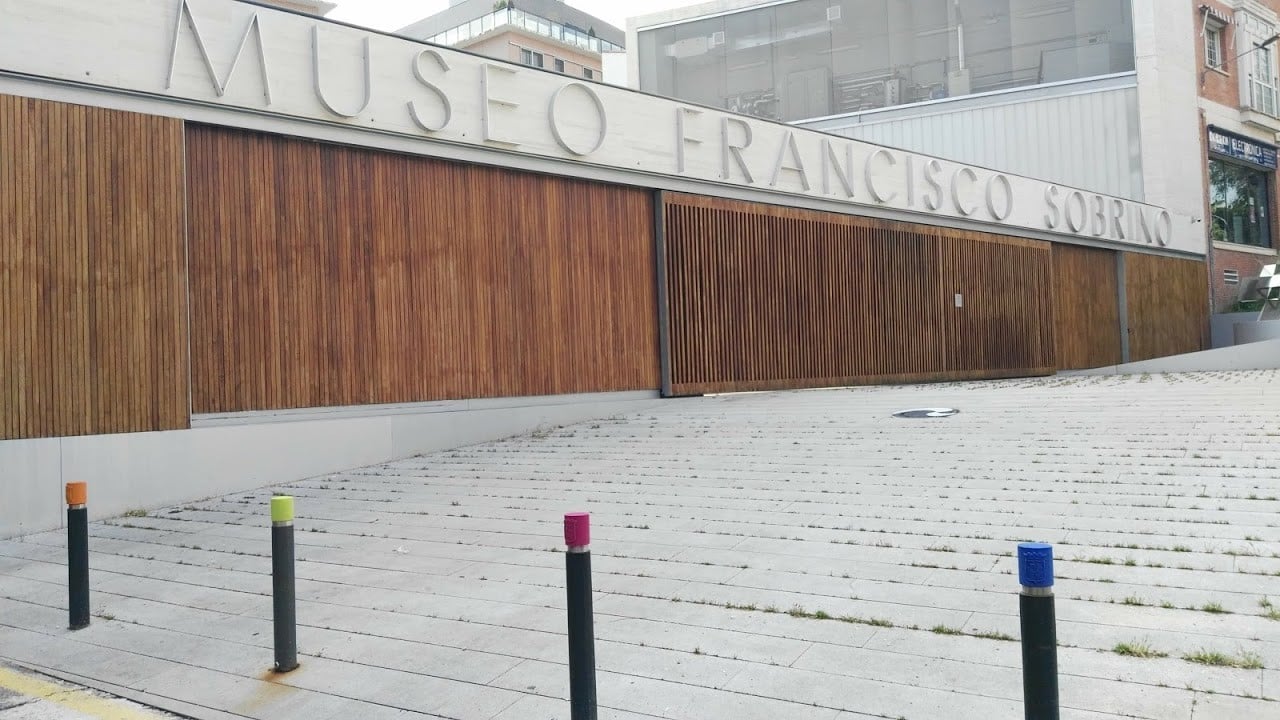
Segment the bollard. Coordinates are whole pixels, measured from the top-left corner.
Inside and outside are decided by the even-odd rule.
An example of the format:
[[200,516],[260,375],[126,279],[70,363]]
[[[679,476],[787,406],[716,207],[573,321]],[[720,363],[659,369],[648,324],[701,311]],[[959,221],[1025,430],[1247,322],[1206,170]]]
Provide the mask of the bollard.
[[276,496],[271,499],[272,543],[273,611],[275,659],[275,673],[285,673],[297,668],[295,571],[294,518],[294,499],[289,496]]
[[564,534],[567,547],[566,564],[571,720],[597,720],[597,711],[591,575],[589,546],[590,540],[589,513],[567,513],[564,517]]
[[69,626],[71,630],[82,629],[90,625],[90,605],[87,504],[87,484],[83,482],[74,482],[65,484],[65,494],[67,506],[67,540],[68,562]]
[[1043,543],[1023,543],[1018,546],[1019,579],[1021,584],[1020,610],[1025,716],[1025,720],[1059,720],[1059,711],[1056,630],[1053,584],[1053,547]]

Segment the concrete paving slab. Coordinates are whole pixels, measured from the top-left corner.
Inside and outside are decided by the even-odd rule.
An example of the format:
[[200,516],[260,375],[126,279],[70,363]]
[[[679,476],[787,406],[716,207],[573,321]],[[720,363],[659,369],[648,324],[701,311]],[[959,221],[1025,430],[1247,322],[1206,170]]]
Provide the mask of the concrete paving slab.
[[[592,511],[601,718],[690,720],[1014,717],[1021,715],[1014,545],[1029,538],[1056,542],[1064,719],[1277,717],[1280,621],[1280,425],[1259,399],[1280,399],[1280,373],[1272,372],[1024,380],[740,395],[675,403],[625,418],[432,454],[93,524],[94,625],[84,632],[65,631],[65,541],[56,532],[0,542],[0,656],[55,665],[88,680],[156,697],[213,718],[373,719],[418,717],[531,719],[567,717],[561,512],[576,508]],[[268,500],[273,490],[297,496],[300,672],[271,676]],[[962,414],[942,421],[903,421],[890,413],[921,404],[956,405]]]

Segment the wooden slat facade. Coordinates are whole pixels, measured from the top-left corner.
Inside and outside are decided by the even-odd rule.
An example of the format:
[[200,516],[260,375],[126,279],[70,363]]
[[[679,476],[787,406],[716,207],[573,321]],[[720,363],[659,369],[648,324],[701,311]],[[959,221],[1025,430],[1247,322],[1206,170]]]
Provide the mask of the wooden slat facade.
[[[1054,370],[1051,301],[1042,291],[1049,281],[1049,243],[689,195],[666,194],[664,210],[672,395],[887,382],[1048,374]],[[963,294],[963,307],[956,308],[955,294]]]
[[653,202],[649,191],[336,146],[242,131],[189,125],[187,130],[192,306],[192,394],[195,413],[205,413],[659,388]]
[[189,427],[185,267],[183,239],[183,142],[181,121],[0,94],[0,440],[171,429]]
[[1122,353],[1117,255],[1115,251],[1054,243],[1052,293],[1055,317],[1057,364],[1059,369],[1085,369],[1122,363]]
[[1204,262],[1126,252],[1125,263],[1127,307],[1129,330],[1130,361],[1138,361],[1207,349],[1209,345],[1208,308],[1208,289]]
[[[0,95],[0,439],[188,428],[191,414],[649,389],[660,386],[653,194],[649,191],[304,141],[114,111]],[[662,215],[672,394],[868,383],[1035,375],[1120,362],[1117,252],[706,197],[667,193]],[[1130,360],[1201,350],[1208,340],[1203,262],[1124,253]]]

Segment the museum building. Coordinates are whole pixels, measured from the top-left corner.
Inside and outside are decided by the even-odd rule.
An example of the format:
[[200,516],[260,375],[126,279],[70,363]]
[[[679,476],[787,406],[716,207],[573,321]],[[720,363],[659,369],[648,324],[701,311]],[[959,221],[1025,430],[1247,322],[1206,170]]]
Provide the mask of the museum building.
[[55,5],[0,0],[0,322],[0,472],[6,479],[0,537],[59,525],[63,481],[88,480],[95,516],[246,489],[652,405],[667,397],[766,389],[1030,376],[1199,350],[1207,344],[1204,232],[1194,218],[1150,204],[669,99],[251,3],[227,0],[63,0]]

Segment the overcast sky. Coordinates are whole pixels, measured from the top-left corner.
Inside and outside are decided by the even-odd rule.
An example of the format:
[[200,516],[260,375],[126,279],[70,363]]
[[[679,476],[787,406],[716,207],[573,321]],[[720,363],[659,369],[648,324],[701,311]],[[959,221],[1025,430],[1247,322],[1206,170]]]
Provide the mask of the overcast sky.
[[[448,0],[337,0],[338,7],[327,16],[332,19],[348,22],[384,31],[393,31],[448,7]],[[688,5],[697,4],[698,0],[572,0],[569,4],[626,30],[626,18]]]

